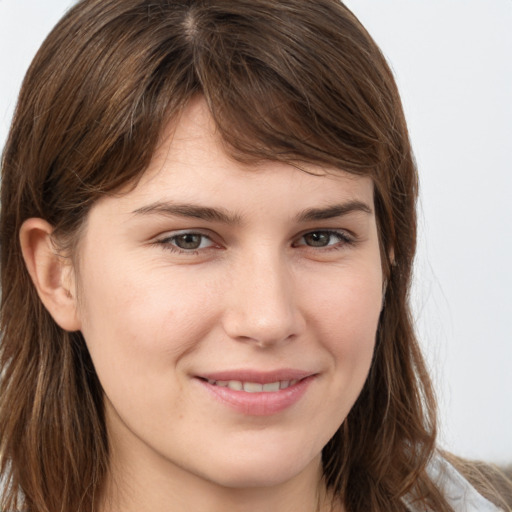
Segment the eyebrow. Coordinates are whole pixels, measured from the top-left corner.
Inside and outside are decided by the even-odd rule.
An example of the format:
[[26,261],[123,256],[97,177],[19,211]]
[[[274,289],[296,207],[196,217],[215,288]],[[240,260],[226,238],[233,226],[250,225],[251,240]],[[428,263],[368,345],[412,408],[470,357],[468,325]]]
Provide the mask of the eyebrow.
[[353,212],[363,212],[369,214],[373,213],[372,209],[365,203],[361,201],[352,201],[345,203],[331,205],[324,208],[313,208],[304,210],[297,215],[297,220],[300,222],[317,221],[340,217]]
[[239,224],[241,220],[240,215],[234,215],[222,208],[215,208],[185,203],[159,202],[161,201],[136,209],[132,213],[139,215],[157,214],[167,216],[178,216],[228,224]]
[[[153,214],[167,216],[175,216],[198,219],[213,222],[218,222],[231,225],[241,224],[241,215],[233,214],[222,208],[216,208],[185,203],[163,202],[159,201],[137,209],[131,213],[138,215],[148,215]],[[301,211],[296,217],[297,222],[306,222],[324,220],[343,216],[353,212],[363,212],[369,214],[373,214],[372,210],[366,203],[359,201],[352,201],[346,203],[336,204],[321,208],[312,208]]]

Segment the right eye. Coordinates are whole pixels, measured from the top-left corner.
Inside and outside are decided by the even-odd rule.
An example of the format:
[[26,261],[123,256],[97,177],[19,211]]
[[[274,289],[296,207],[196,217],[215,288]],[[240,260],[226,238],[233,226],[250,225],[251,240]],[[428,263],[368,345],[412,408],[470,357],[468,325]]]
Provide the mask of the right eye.
[[189,253],[194,253],[200,250],[210,248],[215,244],[209,237],[201,233],[193,232],[179,232],[179,233],[168,235],[156,241],[156,243],[166,249],[174,252]]

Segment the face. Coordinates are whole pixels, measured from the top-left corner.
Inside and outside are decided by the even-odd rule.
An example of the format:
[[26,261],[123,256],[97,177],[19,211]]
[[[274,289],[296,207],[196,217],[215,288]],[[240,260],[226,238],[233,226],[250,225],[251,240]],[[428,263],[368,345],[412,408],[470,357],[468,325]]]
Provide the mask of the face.
[[213,123],[202,100],[196,100],[189,105],[175,129],[162,143],[140,184],[125,193],[99,200],[91,210],[79,249],[78,296],[80,325],[105,394],[107,425],[115,465],[126,468],[157,468],[163,473],[184,475],[228,487],[246,487],[284,483],[319,465],[321,450],[346,417],[361,390],[370,367],[382,297],[382,276],[371,180],[309,165],[306,173],[290,165],[268,162],[249,168],[227,157],[218,141]]

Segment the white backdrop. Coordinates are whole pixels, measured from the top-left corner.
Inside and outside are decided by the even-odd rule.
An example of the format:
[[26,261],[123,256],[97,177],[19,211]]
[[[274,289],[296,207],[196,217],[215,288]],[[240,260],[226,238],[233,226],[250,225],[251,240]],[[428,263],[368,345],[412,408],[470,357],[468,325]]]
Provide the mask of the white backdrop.
[[[348,4],[380,45],[395,72],[402,95],[420,171],[421,184],[420,243],[413,297],[419,334],[432,370],[440,402],[441,444],[458,454],[512,464],[512,201],[509,194],[512,189],[512,0],[346,0]],[[45,36],[72,1],[65,0],[0,0],[0,148],[4,143],[21,80],[32,57]]]

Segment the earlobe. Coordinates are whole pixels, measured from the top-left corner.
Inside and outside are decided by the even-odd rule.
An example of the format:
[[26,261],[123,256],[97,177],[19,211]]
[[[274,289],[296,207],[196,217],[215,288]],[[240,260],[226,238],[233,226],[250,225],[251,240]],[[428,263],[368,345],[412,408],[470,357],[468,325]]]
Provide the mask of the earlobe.
[[30,218],[23,223],[20,232],[20,241],[23,257],[27,268],[41,301],[59,326],[68,331],[74,331],[79,330],[81,326],[78,314],[75,287],[74,271],[70,260],[58,253],[52,239],[53,228],[49,223],[40,218]]

